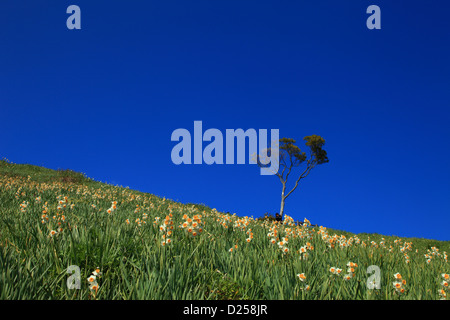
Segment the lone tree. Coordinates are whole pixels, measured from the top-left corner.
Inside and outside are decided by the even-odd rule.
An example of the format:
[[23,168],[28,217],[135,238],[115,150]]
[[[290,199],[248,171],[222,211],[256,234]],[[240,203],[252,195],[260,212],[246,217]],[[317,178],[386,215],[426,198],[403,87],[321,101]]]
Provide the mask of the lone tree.
[[[326,151],[322,149],[325,141],[322,137],[315,135],[303,137],[310,150],[309,158],[306,153],[301,151],[299,147],[295,145],[296,140],[288,138],[283,138],[279,140],[279,167],[275,175],[278,176],[282,184],[280,214],[283,218],[284,209],[286,200],[297,188],[301,180],[308,176],[312,169],[318,165],[329,162]],[[293,169],[302,165],[302,164],[306,164],[306,168],[304,170],[298,177],[293,188],[288,192],[286,194],[287,182],[289,177]],[[266,167],[267,161],[262,161],[258,154],[257,164],[261,167]],[[270,152],[270,147],[267,151]]]

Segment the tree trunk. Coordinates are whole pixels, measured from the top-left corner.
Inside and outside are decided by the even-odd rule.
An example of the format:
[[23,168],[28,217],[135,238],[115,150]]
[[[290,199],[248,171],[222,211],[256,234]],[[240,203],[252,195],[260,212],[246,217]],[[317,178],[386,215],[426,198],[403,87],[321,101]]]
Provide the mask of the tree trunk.
[[281,197],[281,201],[280,212],[281,219],[283,219],[284,208],[285,204],[285,198],[286,200],[285,194],[286,184],[284,183],[283,185]]
[[280,213],[281,219],[283,219],[284,207],[285,203],[285,199],[283,196],[281,202]]

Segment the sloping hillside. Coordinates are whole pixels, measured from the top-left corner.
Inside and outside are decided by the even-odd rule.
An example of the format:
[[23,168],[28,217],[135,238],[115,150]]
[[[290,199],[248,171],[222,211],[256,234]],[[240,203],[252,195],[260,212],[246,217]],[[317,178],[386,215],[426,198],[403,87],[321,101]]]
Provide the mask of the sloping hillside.
[[[222,213],[202,205],[182,204],[137,191],[105,184],[88,179],[82,174],[67,170],[56,171],[30,165],[21,165],[0,161],[0,299],[442,299],[447,293],[445,277],[450,271],[447,258],[450,242],[419,239],[402,239],[377,235],[356,235],[323,227],[296,226],[289,216],[282,224]],[[374,265],[380,269],[380,290],[367,289],[367,268]],[[67,285],[80,278],[79,289]]]

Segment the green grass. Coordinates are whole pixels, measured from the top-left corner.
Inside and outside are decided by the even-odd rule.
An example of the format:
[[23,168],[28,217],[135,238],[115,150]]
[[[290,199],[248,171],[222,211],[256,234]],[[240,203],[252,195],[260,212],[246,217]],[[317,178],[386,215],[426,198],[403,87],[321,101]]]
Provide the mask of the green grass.
[[[424,239],[411,239],[373,234],[352,234],[348,232],[328,229],[328,239],[322,240],[326,233],[316,228],[277,225],[278,241],[291,229],[288,245],[289,253],[283,254],[279,247],[271,243],[268,234],[274,223],[221,213],[205,205],[181,204],[152,195],[95,181],[82,174],[67,170],[56,171],[30,165],[20,165],[0,160],[0,299],[421,299],[440,299],[441,274],[450,272],[444,253],[450,251],[450,242]],[[369,290],[365,284],[369,276],[366,271],[372,264],[381,268],[381,290]],[[185,221],[182,216],[201,216],[199,225],[203,230],[194,237],[180,227]],[[81,274],[81,289],[69,289],[67,267],[77,265]],[[352,279],[345,281],[342,275],[330,274],[330,267],[342,268],[345,275],[348,261],[358,263]],[[394,275],[398,271],[406,281],[405,292],[399,295],[393,288]],[[99,286],[98,291],[90,290],[87,279],[98,266],[103,275],[97,279]],[[308,242],[314,247],[306,260],[301,259],[298,250]],[[336,241],[333,248],[328,247],[329,241],[336,234],[336,238],[354,243],[341,249]],[[167,216],[173,224],[172,234],[158,230]],[[428,264],[424,256],[431,247],[439,248],[438,252]],[[67,197],[66,208],[58,209],[58,196]],[[162,246],[163,234],[171,239],[171,244]],[[117,201],[116,211],[107,213],[113,201]],[[299,273],[305,273],[305,283],[296,278]],[[399,248],[410,242],[410,246],[402,253]],[[49,232],[62,229],[52,238]],[[254,233],[251,241],[247,244],[250,232]],[[408,254],[410,262],[406,263],[404,253]],[[41,216],[47,214],[48,221]],[[384,246],[379,243],[384,238]]]

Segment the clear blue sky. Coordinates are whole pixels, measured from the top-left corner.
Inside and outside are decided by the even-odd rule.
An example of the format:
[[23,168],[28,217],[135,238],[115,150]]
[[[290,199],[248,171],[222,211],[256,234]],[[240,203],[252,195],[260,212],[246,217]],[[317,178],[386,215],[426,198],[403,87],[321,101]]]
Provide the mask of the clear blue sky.
[[[373,232],[390,235],[450,240],[450,148],[450,3],[446,1],[256,1],[250,0],[204,1],[48,1],[2,0],[0,4],[0,154],[13,162],[80,171],[97,180],[113,183],[187,203],[203,203],[220,211],[257,217],[267,212],[279,211],[281,184],[275,176],[261,176],[255,165],[174,165],[171,161],[171,132],[179,127],[193,131],[193,120],[202,120],[205,129],[280,129],[280,136],[297,139],[303,149],[302,138],[313,133],[324,137],[330,162],[314,169],[287,201],[286,213],[297,219],[308,218],[312,223],[353,232]],[[66,9],[71,3],[81,7],[81,30],[68,30]],[[381,7],[381,30],[368,30],[366,9],[371,3]]]

